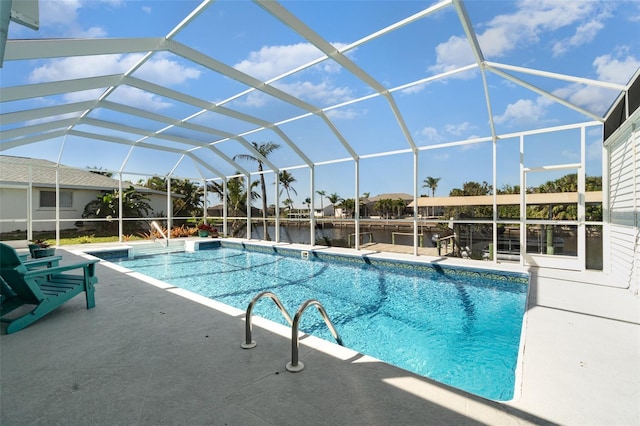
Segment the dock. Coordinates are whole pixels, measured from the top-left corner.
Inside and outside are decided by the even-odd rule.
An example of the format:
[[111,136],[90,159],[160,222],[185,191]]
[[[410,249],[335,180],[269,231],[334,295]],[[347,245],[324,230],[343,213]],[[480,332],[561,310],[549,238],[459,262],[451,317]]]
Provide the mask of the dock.
[[[413,246],[384,243],[371,243],[367,244],[361,244],[361,249],[371,250],[381,252],[395,253],[410,254],[414,254]],[[429,256],[438,257],[438,251],[437,247],[418,247],[418,255],[425,256]],[[445,251],[443,249],[443,257]]]

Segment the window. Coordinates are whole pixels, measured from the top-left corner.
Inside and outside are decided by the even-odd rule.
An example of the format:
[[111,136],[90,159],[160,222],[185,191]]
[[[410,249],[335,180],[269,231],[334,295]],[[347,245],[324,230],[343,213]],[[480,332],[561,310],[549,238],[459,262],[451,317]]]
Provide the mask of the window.
[[[46,191],[40,190],[40,208],[56,208],[56,191]],[[60,208],[71,208],[73,203],[73,193],[70,191],[60,191]]]

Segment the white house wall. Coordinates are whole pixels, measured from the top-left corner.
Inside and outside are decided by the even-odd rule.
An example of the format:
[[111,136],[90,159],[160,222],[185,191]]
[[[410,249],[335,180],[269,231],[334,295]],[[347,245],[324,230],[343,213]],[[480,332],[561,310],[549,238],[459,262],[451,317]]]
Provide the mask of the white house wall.
[[154,216],[159,215],[166,217],[167,213],[167,197],[162,195],[156,194],[148,194],[145,196],[149,197],[149,204],[152,208],[152,212],[149,212],[149,218]]
[[[60,225],[60,229],[76,229],[75,222],[82,219],[82,215],[85,206],[99,195],[102,191],[77,189],[71,190],[62,188],[61,191],[72,191],[72,207],[62,207],[59,209]],[[55,188],[34,188],[32,194],[33,216],[33,232],[44,231],[55,231],[56,207],[40,207],[40,191],[55,191]]]
[[0,231],[2,233],[20,230],[25,231],[27,227],[27,213],[28,209],[27,202],[27,188],[12,188],[2,187],[0,190],[0,217],[3,221],[0,221]]
[[610,187],[609,204],[610,232],[609,246],[610,252],[610,269],[614,285],[629,288],[635,295],[639,295],[640,267],[640,218],[638,212],[640,204],[640,152],[640,110],[637,110],[628,121],[628,125],[620,128],[607,143],[607,147],[609,154],[609,183]]
[[[0,232],[9,232],[19,230],[26,230],[28,217],[27,188],[1,187],[0,192]],[[76,229],[76,222],[82,220],[82,214],[86,205],[103,192],[99,190],[83,189],[68,189],[62,188],[61,191],[73,191],[72,206],[66,208],[62,207],[59,209],[60,225],[60,230]],[[55,188],[48,187],[42,188],[34,187],[32,194],[32,232],[49,231],[55,231],[56,207],[40,207],[40,191],[55,191]],[[149,198],[149,203],[153,210],[148,213],[150,217],[161,214],[166,216],[167,206],[167,197],[159,194],[146,194]]]

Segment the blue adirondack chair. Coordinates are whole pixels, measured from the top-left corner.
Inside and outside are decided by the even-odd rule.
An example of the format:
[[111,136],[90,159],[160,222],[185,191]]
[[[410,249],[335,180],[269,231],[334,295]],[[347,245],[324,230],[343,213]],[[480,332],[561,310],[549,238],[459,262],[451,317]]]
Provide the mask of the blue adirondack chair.
[[[56,266],[57,260],[47,265],[47,260],[43,260],[43,268],[36,268],[34,263],[27,262],[23,263],[14,248],[0,242],[0,289],[2,295],[0,309],[1,314],[0,321],[9,323],[5,332],[9,334],[23,329],[80,293],[85,292],[87,309],[95,307],[94,286],[98,281],[95,275],[95,265],[99,260],[90,260],[70,265]],[[19,316],[8,317],[8,314],[18,309],[22,307]],[[63,272],[82,269],[83,274],[67,274]],[[22,308],[26,305],[30,305],[33,309]]]

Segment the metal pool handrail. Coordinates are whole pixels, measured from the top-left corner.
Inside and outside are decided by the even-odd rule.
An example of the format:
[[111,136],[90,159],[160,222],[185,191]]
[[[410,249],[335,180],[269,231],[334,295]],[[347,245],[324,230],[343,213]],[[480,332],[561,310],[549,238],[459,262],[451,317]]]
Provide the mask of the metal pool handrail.
[[304,368],[304,364],[298,360],[299,344],[298,331],[300,319],[303,313],[308,306],[315,305],[338,344],[342,346],[343,344],[342,340],[328,316],[324,308],[320,302],[314,299],[310,299],[303,303],[298,310],[293,320],[291,345],[292,351],[292,361],[286,365],[286,369],[291,372],[299,372]]
[[[166,243],[166,247],[168,247],[169,243],[168,237],[165,235],[162,229],[156,221],[152,221],[151,224],[162,236],[164,239]],[[155,242],[158,239],[154,239]]]
[[255,296],[249,304],[247,308],[245,317],[246,321],[245,328],[245,341],[240,345],[244,349],[250,349],[256,346],[256,342],[252,340],[252,326],[251,315],[253,308],[257,301],[264,297],[267,297],[274,301],[274,302],[290,325],[294,324],[290,315],[277,296],[273,293],[268,291],[264,291]]
[[254,305],[262,298],[265,297],[272,299],[292,328],[292,337],[291,341],[292,355],[292,361],[286,365],[286,369],[291,372],[296,372],[300,371],[304,368],[304,364],[298,360],[299,344],[298,330],[301,317],[306,308],[312,305],[315,305],[336,341],[339,345],[343,346],[343,342],[321,303],[313,298],[306,301],[301,305],[292,321],[290,315],[277,296],[273,293],[268,291],[264,291],[255,296],[249,304],[246,311],[245,318],[245,340],[240,346],[244,349],[250,349],[256,347],[256,342],[252,340],[252,325],[251,316]]

